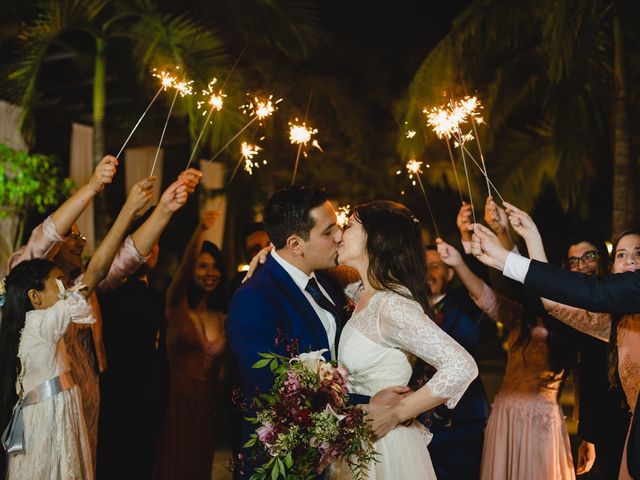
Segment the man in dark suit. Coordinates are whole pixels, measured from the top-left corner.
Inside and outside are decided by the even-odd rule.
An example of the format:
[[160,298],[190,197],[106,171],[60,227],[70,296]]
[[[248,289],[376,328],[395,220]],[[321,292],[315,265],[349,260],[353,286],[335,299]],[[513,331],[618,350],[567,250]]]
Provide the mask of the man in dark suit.
[[[431,412],[428,419],[428,426],[434,436],[428,447],[438,480],[453,480],[479,477],[482,457],[484,430],[489,411],[489,405],[482,380],[478,376],[470,385],[454,409],[450,410],[442,404]],[[454,278],[455,271],[443,262],[435,245],[426,246],[427,278],[430,294],[429,302],[434,315],[434,321],[472,355],[477,358],[480,339],[479,324],[483,314],[473,302],[465,288],[449,289],[450,283]]]
[[[640,270],[624,273],[601,276],[590,276],[577,272],[571,272],[556,266],[523,257],[513,252],[509,252],[501,246],[495,235],[482,225],[475,223],[472,245],[472,253],[481,261],[487,265],[502,271],[505,276],[522,283],[542,297],[565,304],[593,311],[625,314],[640,312]],[[627,463],[629,471],[633,478],[640,478],[640,425],[637,420],[640,402],[637,401],[627,447]]]
[[[262,391],[269,391],[274,380],[268,368],[255,369],[251,366],[261,358],[258,353],[274,352],[288,357],[286,345],[276,342],[276,337],[281,336],[297,341],[299,352],[326,349],[325,360],[336,359],[338,339],[345,319],[344,297],[319,270],[335,266],[338,246],[343,234],[336,224],[336,215],[324,192],[313,188],[293,186],[275,193],[268,203],[264,213],[264,226],[275,248],[268,256],[264,265],[257,269],[251,278],[237,290],[231,301],[227,325],[228,342],[236,362],[245,395],[249,397],[255,395],[256,388]],[[255,427],[244,421],[243,437],[246,441]],[[251,466],[246,466],[243,479],[251,476]],[[391,387],[389,393],[405,391]],[[366,399],[353,399],[359,403],[366,403]]]

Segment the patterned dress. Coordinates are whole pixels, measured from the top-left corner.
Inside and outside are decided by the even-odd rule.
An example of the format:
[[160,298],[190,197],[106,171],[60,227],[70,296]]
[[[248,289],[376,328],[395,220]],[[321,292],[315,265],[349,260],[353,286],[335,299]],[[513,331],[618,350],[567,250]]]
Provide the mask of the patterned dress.
[[[408,384],[412,374],[414,361],[417,356],[438,371],[425,385],[434,397],[445,399],[445,405],[451,409],[455,406],[478,373],[477,366],[470,354],[434,323],[423,311],[418,303],[393,292],[381,291],[371,297],[366,307],[355,313],[344,327],[339,344],[338,360],[349,370],[348,388],[350,392],[371,396],[388,387]],[[378,455],[366,474],[369,480],[378,479],[410,480],[419,479],[436,479],[427,447],[432,436],[428,430],[416,420],[410,424],[398,426],[373,444]],[[330,474],[331,479],[352,479],[352,472],[343,462],[332,466]]]
[[523,306],[498,295],[486,285],[480,297],[475,300],[478,306],[494,321],[500,321],[510,328],[507,365],[503,383],[494,400],[486,428],[481,473],[481,480],[502,480],[575,479],[570,442],[562,410],[557,398],[563,374],[555,374],[550,370],[547,345],[548,331],[540,324],[531,330],[531,340],[525,348],[512,346],[519,335],[519,325]]

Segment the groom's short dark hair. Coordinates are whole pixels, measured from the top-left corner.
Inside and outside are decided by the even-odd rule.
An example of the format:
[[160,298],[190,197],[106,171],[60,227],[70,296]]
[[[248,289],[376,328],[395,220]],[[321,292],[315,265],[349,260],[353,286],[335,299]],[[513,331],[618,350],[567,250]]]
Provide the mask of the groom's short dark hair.
[[306,241],[309,237],[310,231],[314,226],[314,221],[310,216],[311,210],[325,203],[328,198],[325,192],[315,188],[293,185],[277,192],[271,197],[264,211],[264,225],[268,235],[275,248],[280,249],[285,246],[287,238],[292,235],[298,235]]

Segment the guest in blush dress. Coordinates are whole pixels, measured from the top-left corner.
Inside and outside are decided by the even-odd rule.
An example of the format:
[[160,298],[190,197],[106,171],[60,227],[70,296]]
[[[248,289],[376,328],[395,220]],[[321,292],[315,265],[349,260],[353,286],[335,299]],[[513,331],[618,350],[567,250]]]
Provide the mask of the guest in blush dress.
[[210,480],[215,444],[215,418],[217,407],[217,395],[224,372],[223,368],[227,343],[225,333],[227,298],[227,278],[220,250],[212,243],[204,240],[204,233],[214,224],[217,212],[206,212],[191,239],[167,293],[166,313],[167,323],[167,337],[166,344],[169,360],[169,397],[164,425],[156,455],[155,478],[162,479]]

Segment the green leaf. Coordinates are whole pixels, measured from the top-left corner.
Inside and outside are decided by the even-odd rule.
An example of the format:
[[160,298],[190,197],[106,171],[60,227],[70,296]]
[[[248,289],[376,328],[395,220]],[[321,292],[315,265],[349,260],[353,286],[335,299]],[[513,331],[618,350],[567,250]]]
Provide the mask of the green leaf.
[[277,464],[276,464],[272,467],[271,474],[271,479],[273,480],[277,480],[277,479],[279,476],[279,469]]
[[262,368],[269,364],[271,360],[267,358],[265,358],[256,362],[252,365],[252,368]]
[[288,468],[290,469],[292,467],[293,463],[292,454],[290,453],[288,453],[285,459],[285,463],[287,467]]

